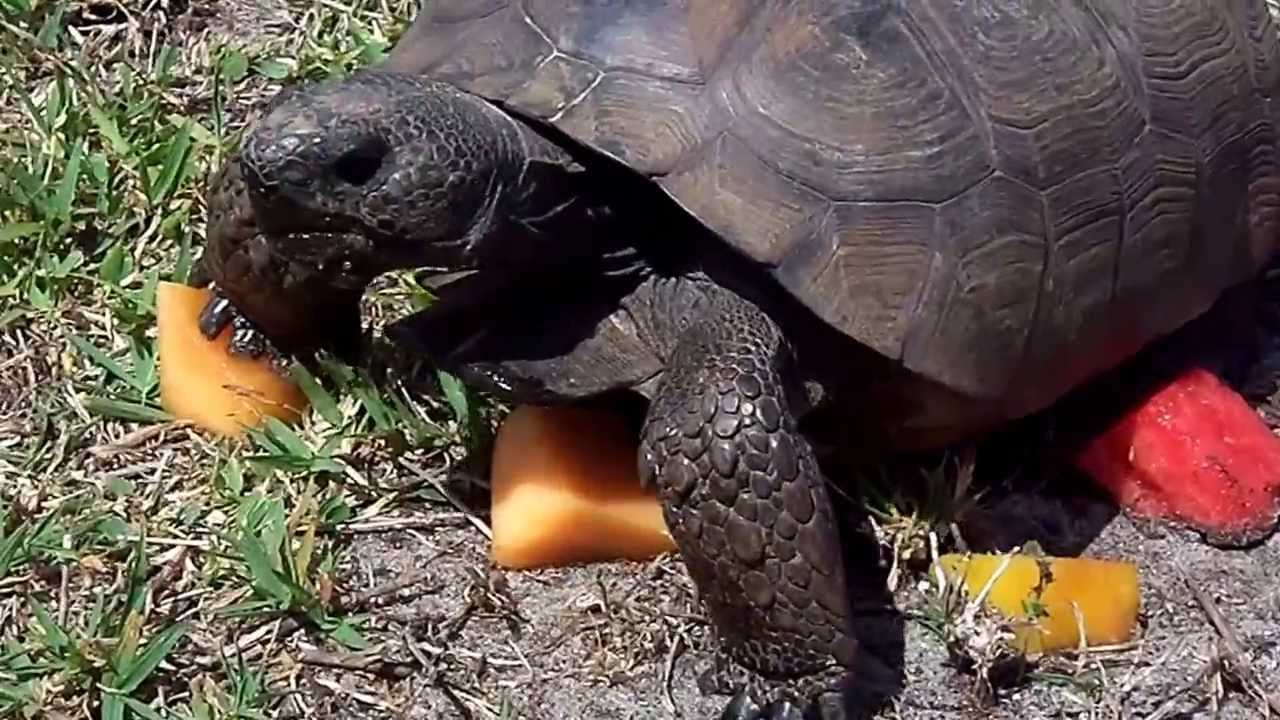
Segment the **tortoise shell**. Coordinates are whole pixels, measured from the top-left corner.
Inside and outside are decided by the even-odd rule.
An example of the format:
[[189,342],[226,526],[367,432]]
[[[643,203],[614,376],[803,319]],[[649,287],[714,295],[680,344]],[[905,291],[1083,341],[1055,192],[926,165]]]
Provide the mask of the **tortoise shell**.
[[1276,93],[1280,86],[1280,44],[1264,0],[826,0],[753,2],[746,0],[433,0],[392,51],[387,66],[446,81],[556,126],[576,140],[644,174],[826,322],[920,375],[973,398],[1023,398],[1014,404],[1038,406],[1206,310],[1226,287],[1260,270],[1276,243],[1280,188],[1276,154]]

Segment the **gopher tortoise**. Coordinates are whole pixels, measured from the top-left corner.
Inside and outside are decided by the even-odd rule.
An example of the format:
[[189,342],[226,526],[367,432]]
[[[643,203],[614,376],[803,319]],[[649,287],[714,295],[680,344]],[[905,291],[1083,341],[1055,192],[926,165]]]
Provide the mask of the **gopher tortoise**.
[[1276,245],[1280,183],[1275,154],[1280,45],[1264,0],[522,0],[436,0],[427,4],[384,61],[347,77],[283,90],[211,185],[209,237],[201,265],[217,292],[200,319],[206,334],[233,324],[236,352],[349,350],[362,340],[358,302],[372,278],[411,268],[442,278],[438,302],[389,326],[387,335],[479,387],[520,403],[572,402],[625,390],[648,400],[637,463],[645,482],[656,484],[671,531],[718,635],[723,656],[703,688],[734,696],[725,713],[740,718],[846,713],[830,701],[857,684],[854,616],[836,514],[815,446],[869,453],[943,446],[1037,412],[1207,310],[1227,288],[1257,275]]

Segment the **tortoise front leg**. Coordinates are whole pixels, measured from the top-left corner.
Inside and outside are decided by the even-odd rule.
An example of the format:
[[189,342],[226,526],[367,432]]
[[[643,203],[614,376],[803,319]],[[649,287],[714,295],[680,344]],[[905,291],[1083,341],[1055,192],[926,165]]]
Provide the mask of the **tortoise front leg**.
[[[836,699],[849,676],[857,650],[836,519],[813,450],[798,430],[786,391],[792,361],[788,345],[774,322],[758,308],[722,290],[712,290],[708,312],[687,324],[677,343],[647,417],[640,450],[640,471],[646,482],[656,482],[668,525],[721,640],[722,667],[703,676],[703,692],[737,693],[723,717],[736,719],[797,718],[812,703]],[[841,709],[827,717],[844,717]]]

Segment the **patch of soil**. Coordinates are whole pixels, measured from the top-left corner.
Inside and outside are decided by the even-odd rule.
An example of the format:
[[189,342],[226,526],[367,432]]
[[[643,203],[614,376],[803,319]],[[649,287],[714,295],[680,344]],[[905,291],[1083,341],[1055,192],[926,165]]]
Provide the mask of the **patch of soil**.
[[284,0],[256,0],[252,3],[245,0],[192,0],[184,4],[186,12],[181,21],[184,34],[207,34],[224,40],[240,47],[252,47],[266,44],[275,38],[284,36],[293,29],[295,22],[289,4]]
[[[691,717],[706,717],[718,708],[716,700],[699,696],[695,675],[710,649],[708,633],[694,599],[692,584],[679,561],[667,556],[651,563],[614,563],[530,572],[489,572],[484,538],[468,525],[425,534],[401,533],[359,539],[344,556],[353,559],[346,569],[348,581],[363,590],[427,566],[432,578],[404,592],[374,613],[388,656],[413,663],[412,643],[430,666],[401,681],[383,680],[327,669],[311,672],[313,710],[305,717],[336,718],[493,718],[505,692],[516,710],[514,717],[536,720],[562,718],[667,718],[672,704]],[[334,687],[367,693],[391,706],[376,707]]]
[[[607,563],[577,568],[519,572],[489,571],[484,537],[467,525],[428,533],[402,532],[360,538],[346,551],[345,582],[358,593],[427,567],[431,578],[390,598],[372,613],[381,656],[414,665],[407,679],[395,680],[328,668],[309,668],[305,673],[310,718],[495,718],[505,692],[519,717],[525,720],[716,718],[726,699],[700,695],[696,676],[713,661],[712,636],[695,601],[692,583],[679,560],[669,556],[650,563]],[[1031,678],[986,707],[976,699],[972,677],[951,667],[944,645],[919,622],[905,623],[902,693],[874,717],[914,719],[968,718],[1147,717],[1184,718],[1210,717],[1214,682],[1222,676],[1210,664],[1220,661],[1216,634],[1183,578],[1207,591],[1250,653],[1254,673],[1273,684],[1280,676],[1280,537],[1248,551],[1221,551],[1204,544],[1195,533],[1164,528],[1144,528],[1121,514],[1084,551],[1091,556],[1131,559],[1139,563],[1143,597],[1140,632],[1134,649],[1086,659],[1074,681]],[[1260,718],[1258,698],[1231,691],[1220,702],[1220,718]],[[918,591],[909,588],[899,600],[905,610],[925,602]],[[416,667],[411,644],[432,663],[426,671]]]
[[47,345],[43,339],[30,334],[11,331],[0,335],[0,446],[17,442],[34,431],[35,420],[32,399],[33,389],[45,387],[48,379],[54,376],[54,369],[46,351]]

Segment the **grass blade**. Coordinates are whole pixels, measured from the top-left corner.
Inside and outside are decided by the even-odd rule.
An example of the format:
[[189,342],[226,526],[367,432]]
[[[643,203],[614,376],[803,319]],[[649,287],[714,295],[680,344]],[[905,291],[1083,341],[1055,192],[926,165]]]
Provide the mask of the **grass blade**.
[[93,396],[86,399],[84,403],[87,410],[94,414],[132,422],[157,423],[173,421],[174,417],[164,410],[140,403]]
[[343,422],[343,418],[334,398],[305,367],[298,365],[293,368],[291,375],[311,404],[326,421],[335,427],[340,427]]
[[91,343],[75,334],[67,333],[67,339],[81,352],[118,379],[136,388],[135,382],[132,374],[125,371],[123,367]]
[[108,690],[104,690],[101,704],[102,720],[124,720],[124,715],[125,707],[122,697]]
[[142,684],[185,636],[188,628],[185,624],[176,624],[167,627],[150,640],[136,657],[128,671],[118,682],[115,689],[122,693],[131,693]]
[[467,425],[469,413],[469,403],[466,390],[461,381],[449,373],[438,371],[437,375],[446,399],[453,411],[456,421],[462,426]]
[[65,648],[69,642],[69,638],[65,631],[56,623],[45,605],[33,597],[28,600],[37,622],[41,627],[50,646],[56,649]]
[[43,226],[39,223],[29,222],[20,222],[18,223],[8,223],[0,226],[0,243],[8,242],[29,236],[38,234],[43,230]]
[[83,157],[83,140],[78,140],[73,147],[65,172],[54,197],[52,209],[56,217],[66,221],[71,219],[71,211],[80,177],[80,168]]
[[90,103],[87,109],[91,118],[101,135],[106,138],[111,147],[119,156],[126,157],[131,154],[132,148],[120,133],[119,128],[114,118],[106,113],[94,103]]
[[126,697],[122,699],[132,713],[146,720],[165,720],[165,718],[159,714],[149,706],[135,699]]
[[181,177],[185,172],[189,158],[189,151],[191,147],[191,123],[183,124],[177,135],[171,143],[159,176],[156,179],[151,198],[152,204],[159,204],[169,199],[173,194]]
[[293,596],[290,588],[279,576],[268,557],[265,549],[256,537],[247,531],[242,534],[239,544],[240,548],[251,574],[253,582],[262,592],[286,606],[290,604]]
[[25,522],[16,527],[8,534],[0,538],[0,579],[6,578],[12,568],[19,559],[19,552],[23,547],[30,532]]
[[121,243],[114,243],[107,252],[99,266],[99,277],[109,284],[118,286],[123,278],[125,266],[125,254]]

